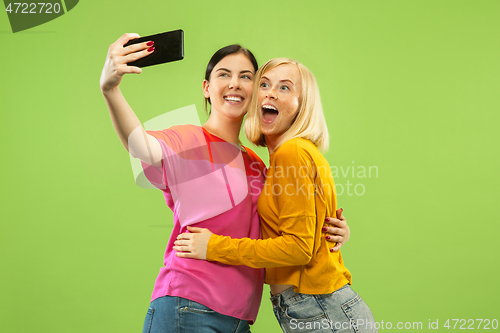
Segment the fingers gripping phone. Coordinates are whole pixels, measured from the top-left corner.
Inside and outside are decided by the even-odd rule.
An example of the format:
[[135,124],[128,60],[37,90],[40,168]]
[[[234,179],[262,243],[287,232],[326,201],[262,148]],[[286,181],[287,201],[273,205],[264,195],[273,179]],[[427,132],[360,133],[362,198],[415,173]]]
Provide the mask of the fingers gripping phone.
[[170,62],[184,59],[183,30],[176,30],[159,34],[133,39],[123,46],[125,47],[134,44],[149,41],[154,41],[154,45],[155,49],[153,53],[143,58],[127,64],[129,66],[145,67]]

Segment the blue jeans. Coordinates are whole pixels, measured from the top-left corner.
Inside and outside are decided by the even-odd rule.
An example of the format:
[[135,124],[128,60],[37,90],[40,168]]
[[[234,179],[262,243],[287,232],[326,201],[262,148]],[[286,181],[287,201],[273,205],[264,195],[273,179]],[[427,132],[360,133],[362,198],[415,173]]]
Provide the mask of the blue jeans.
[[325,294],[315,295],[295,293],[292,288],[288,289],[281,293],[271,297],[274,313],[284,333],[295,332],[325,332],[378,332],[375,326],[375,322],[370,309],[357,293],[352,290],[349,285],[346,285],[330,294]]
[[201,304],[181,297],[163,296],[152,301],[148,309],[143,328],[143,333],[191,333],[195,332],[204,333],[224,333],[228,332],[235,333],[245,333],[250,332],[249,325],[247,321],[221,314]]

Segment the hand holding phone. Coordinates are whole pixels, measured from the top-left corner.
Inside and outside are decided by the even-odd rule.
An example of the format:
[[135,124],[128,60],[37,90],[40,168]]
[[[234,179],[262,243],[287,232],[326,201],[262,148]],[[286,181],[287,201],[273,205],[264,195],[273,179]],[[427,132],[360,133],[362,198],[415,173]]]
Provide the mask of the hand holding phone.
[[147,41],[154,41],[154,51],[149,55],[145,57],[127,64],[128,66],[145,67],[170,62],[184,59],[183,34],[183,30],[172,31],[144,37],[131,40],[124,45],[123,47]]

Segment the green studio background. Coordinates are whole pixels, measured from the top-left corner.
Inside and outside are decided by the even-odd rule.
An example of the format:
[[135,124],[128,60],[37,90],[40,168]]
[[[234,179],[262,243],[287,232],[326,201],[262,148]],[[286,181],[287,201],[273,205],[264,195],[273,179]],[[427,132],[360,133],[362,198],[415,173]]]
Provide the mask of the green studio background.
[[[331,136],[331,150],[325,155],[338,174],[334,175],[339,188],[339,200],[351,228],[351,239],[341,252],[353,276],[353,288],[368,302],[378,323],[421,322],[425,331],[437,319],[441,331],[446,319],[499,319],[499,251],[496,242],[500,229],[498,221],[499,155],[500,2],[496,0],[435,0],[303,1],[272,2],[83,0],[69,12],[43,25],[13,34],[6,13],[0,15],[1,60],[0,101],[1,192],[0,259],[0,332],[140,332],[172,225],[172,215],[159,191],[142,189],[134,184],[129,158],[116,135],[99,88],[99,78],[109,45],[127,31],[144,35],[182,28],[185,33],[185,60],[145,69],[141,75],[126,75],[120,88],[142,122],[171,110],[194,104],[204,122],[202,83],[205,67],[214,51],[227,44],[240,43],[254,51],[260,64],[271,58],[282,56],[297,58],[312,70],[318,81]],[[266,285],[263,301],[253,332],[281,332],[272,312]],[[265,149],[256,149],[265,162],[269,161]]]

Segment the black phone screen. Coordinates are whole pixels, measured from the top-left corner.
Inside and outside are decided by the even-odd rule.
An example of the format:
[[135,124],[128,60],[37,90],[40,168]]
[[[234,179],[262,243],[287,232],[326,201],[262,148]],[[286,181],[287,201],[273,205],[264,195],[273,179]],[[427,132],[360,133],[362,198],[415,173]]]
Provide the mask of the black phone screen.
[[154,35],[133,39],[123,46],[125,47],[134,44],[149,41],[154,41],[154,45],[155,49],[153,53],[145,57],[133,62],[126,64],[129,66],[145,67],[179,60],[183,60],[184,56],[183,30],[174,30],[176,31],[171,31]]

